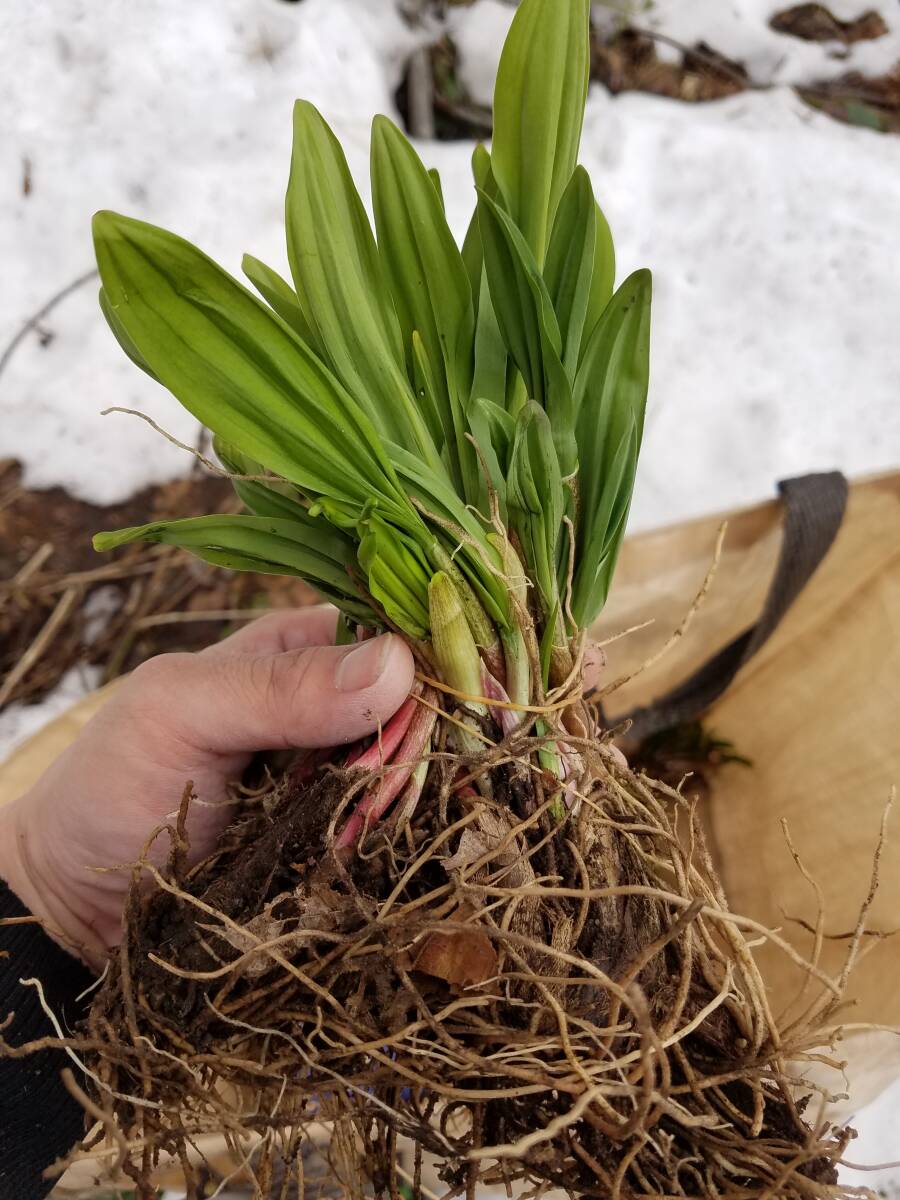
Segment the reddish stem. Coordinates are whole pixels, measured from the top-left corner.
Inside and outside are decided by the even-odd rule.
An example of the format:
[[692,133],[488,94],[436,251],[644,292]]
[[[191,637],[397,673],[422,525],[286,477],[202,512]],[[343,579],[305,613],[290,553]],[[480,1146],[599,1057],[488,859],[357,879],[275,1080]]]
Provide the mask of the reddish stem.
[[[392,738],[392,749],[397,751],[393,762],[388,752],[388,726],[381,741],[381,747],[385,756],[383,760],[364,761],[375,745],[353,765],[376,769],[389,763],[392,767],[363,797],[338,835],[336,849],[344,849],[354,844],[365,827],[379,820],[387,810],[407,783],[423,754],[436,722],[436,714],[433,709],[418,703],[411,697],[391,722],[397,720],[409,704],[413,707],[409,718],[404,717],[406,729],[398,748],[396,740]],[[424,693],[423,698],[433,699],[430,693]]]
[[377,769],[390,761],[406,734],[418,706],[414,698],[410,696],[385,726],[379,737],[366,749],[355,748],[348,757],[345,765],[371,770]]

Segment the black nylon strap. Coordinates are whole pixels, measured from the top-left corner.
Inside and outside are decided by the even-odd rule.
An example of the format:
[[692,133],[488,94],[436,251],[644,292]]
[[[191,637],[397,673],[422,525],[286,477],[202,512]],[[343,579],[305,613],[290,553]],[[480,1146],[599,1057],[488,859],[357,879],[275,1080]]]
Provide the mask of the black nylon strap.
[[641,741],[649,736],[698,719],[726,690],[738,672],[766,642],[825,557],[843,521],[848,495],[848,483],[842,473],[834,471],[806,475],[782,481],[777,485],[784,507],[783,538],[777,565],[759,620],[716,653],[685,681],[649,705],[637,708],[620,719],[632,721],[627,739]]

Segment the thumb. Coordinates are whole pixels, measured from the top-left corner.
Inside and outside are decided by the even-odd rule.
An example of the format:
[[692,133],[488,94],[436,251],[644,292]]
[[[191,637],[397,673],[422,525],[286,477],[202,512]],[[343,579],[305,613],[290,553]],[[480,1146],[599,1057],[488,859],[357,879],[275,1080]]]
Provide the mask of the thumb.
[[389,634],[352,646],[315,646],[269,655],[238,655],[220,658],[195,656],[180,680],[179,698],[185,709],[183,727],[186,736],[198,746],[222,753],[271,749],[326,747],[351,742],[374,732],[390,718],[408,696],[414,680],[414,659],[403,639]]

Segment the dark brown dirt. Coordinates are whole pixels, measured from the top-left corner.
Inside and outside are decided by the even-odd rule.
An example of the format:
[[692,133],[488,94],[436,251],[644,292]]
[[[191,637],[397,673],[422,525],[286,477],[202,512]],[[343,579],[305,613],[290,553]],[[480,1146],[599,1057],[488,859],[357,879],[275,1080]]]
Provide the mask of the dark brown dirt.
[[[275,802],[248,810],[230,826],[213,856],[177,880],[184,891],[241,925],[259,917],[273,898],[293,894],[303,896],[304,886],[317,871],[323,858],[327,825],[347,783],[340,774],[325,774],[308,787],[285,785]],[[208,1010],[204,1006],[205,990],[189,979],[182,986],[147,957],[153,953],[193,971],[209,971],[219,964],[206,939],[198,936],[197,921],[203,917],[166,891],[152,891],[135,900],[137,906],[130,918],[135,939],[132,951],[136,984],[159,1017],[190,1027],[199,1044],[207,1045],[216,1032]],[[296,908],[283,901],[273,920],[295,923],[302,914],[299,900]],[[322,871],[318,871],[318,886],[327,886]]]
[[769,20],[772,30],[804,40],[822,42],[836,41],[848,46],[859,41],[877,39],[888,33],[888,27],[880,13],[871,9],[850,20],[842,20],[834,16],[825,5],[818,3],[802,3],[776,12]]
[[750,86],[750,80],[743,65],[722,55],[704,42],[682,49],[680,62],[669,62],[659,58],[656,39],[641,31],[627,28],[611,38],[603,38],[595,33],[591,40],[591,78],[605,85],[613,94],[629,91],[639,91],[692,103],[715,100],[741,92]]
[[[193,619],[199,612],[290,606],[312,602],[314,593],[301,582],[285,578],[234,573],[204,564],[170,547],[131,546],[103,556],[94,551],[90,538],[99,530],[213,512],[235,510],[232,489],[227,480],[203,475],[143,490],[125,503],[104,508],[78,500],[59,488],[38,492],[22,487],[20,465],[10,460],[0,463],[0,682],[24,656],[68,590],[75,590],[75,603],[48,647],[10,694],[6,703],[40,701],[69,669],[79,664],[100,665],[109,679],[164,651],[200,649],[230,631],[227,622]],[[103,588],[108,616],[98,629],[85,606]],[[45,545],[50,551],[40,566],[19,585],[17,576]],[[191,619],[153,624],[161,616],[186,613]],[[118,577],[103,577],[112,569]]]

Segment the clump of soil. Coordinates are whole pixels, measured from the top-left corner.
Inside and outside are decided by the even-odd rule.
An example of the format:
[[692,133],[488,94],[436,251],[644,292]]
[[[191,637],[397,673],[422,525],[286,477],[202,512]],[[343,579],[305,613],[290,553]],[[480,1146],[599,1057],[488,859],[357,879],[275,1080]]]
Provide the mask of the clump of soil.
[[769,23],[773,30],[805,40],[821,42],[840,42],[847,46],[863,40],[873,40],[888,34],[888,28],[881,14],[874,10],[869,10],[850,20],[842,20],[833,15],[825,5],[817,3],[802,3],[773,13]]
[[[182,802],[167,868],[137,870],[122,944],[73,1047],[87,1062],[93,1114],[123,1133],[123,1165],[146,1197],[154,1162],[163,1150],[181,1155],[192,1200],[201,1195],[201,1174],[188,1160],[188,1146],[203,1133],[222,1132],[237,1147],[248,1132],[263,1138],[254,1170],[260,1198],[277,1160],[303,1193],[300,1149],[311,1125],[325,1122],[331,1130],[330,1168],[349,1195],[400,1195],[401,1182],[419,1198],[424,1155],[436,1156],[449,1195],[474,1196],[476,1186],[555,1186],[570,1196],[834,1196],[837,1163],[851,1135],[806,1115],[810,1093],[797,1076],[840,998],[840,988],[809,965],[812,985],[802,1017],[778,1029],[745,935],[762,931],[730,913],[688,804],[676,790],[625,768],[600,736],[590,709],[585,737],[553,732],[585,765],[562,809],[556,781],[532,766],[546,742],[529,725],[462,761],[439,738],[416,810],[372,828],[357,846],[335,852],[336,832],[370,778],[358,770],[330,767],[303,783],[289,778],[249,799],[210,859],[191,867],[183,833],[190,797]],[[398,1176],[397,1138],[413,1139],[416,1165],[410,1180]],[[445,710],[440,729],[452,728],[453,710]]]
[[639,91],[689,102],[704,102],[719,99],[742,92],[751,84],[744,66],[720,53],[704,42],[682,48],[679,62],[665,61],[658,56],[657,39],[641,31],[627,27],[608,39],[595,33],[591,40],[591,76],[615,94],[627,91]]
[[655,733],[629,749],[629,758],[634,768],[679,790],[681,794],[692,800],[707,801],[710,797],[713,779],[720,768],[728,763],[749,767],[753,765],[734,744],[720,737],[700,721],[693,721]]
[[891,71],[879,76],[865,76],[858,72],[849,72],[836,79],[798,89],[800,95],[810,105],[839,120],[885,133],[900,133],[900,64]]

